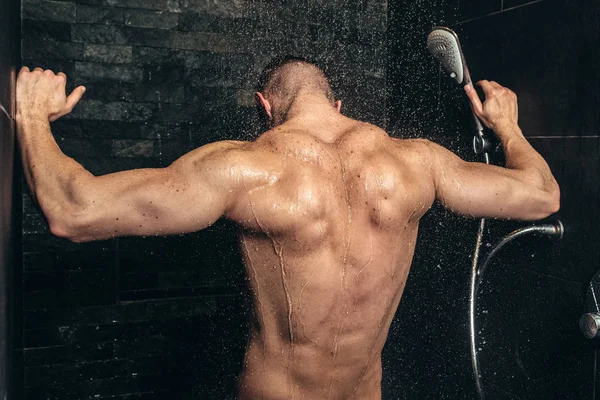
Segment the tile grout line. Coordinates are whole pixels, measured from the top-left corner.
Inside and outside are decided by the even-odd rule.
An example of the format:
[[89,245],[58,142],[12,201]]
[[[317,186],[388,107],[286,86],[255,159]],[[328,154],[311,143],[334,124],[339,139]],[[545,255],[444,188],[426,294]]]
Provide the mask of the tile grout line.
[[520,5],[504,9],[480,16],[475,17],[458,22],[450,25],[451,26],[456,26],[472,22],[489,17],[495,16],[505,12],[514,10],[525,7],[531,5],[543,2],[545,0],[536,0]]
[[526,139],[600,139],[600,135],[583,135],[579,136],[573,135],[569,135],[565,136],[525,136]]
[[540,275],[557,280],[562,281],[566,283],[577,284],[583,286],[587,286],[584,283],[571,279],[559,276],[546,272],[541,272],[541,271],[528,268],[523,268],[524,271],[527,271],[531,273]]

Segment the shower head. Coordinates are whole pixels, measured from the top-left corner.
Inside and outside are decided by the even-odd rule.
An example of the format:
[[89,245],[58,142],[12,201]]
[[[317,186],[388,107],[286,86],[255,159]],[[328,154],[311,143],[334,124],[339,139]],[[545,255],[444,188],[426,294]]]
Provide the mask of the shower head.
[[[441,63],[443,67],[448,73],[458,84],[463,86],[472,84],[471,78],[468,70],[465,58],[463,54],[458,36],[453,30],[445,27],[434,27],[428,36],[427,41],[427,47],[431,54]],[[476,114],[471,103],[469,104],[476,133],[473,144],[474,150],[476,154],[483,154],[487,163],[489,160],[487,154],[492,148],[494,140],[484,136],[483,126]]]
[[460,85],[472,84],[464,56],[463,55],[458,37],[454,31],[445,27],[435,27],[428,36],[427,41],[427,47],[431,54],[438,60],[453,79]]

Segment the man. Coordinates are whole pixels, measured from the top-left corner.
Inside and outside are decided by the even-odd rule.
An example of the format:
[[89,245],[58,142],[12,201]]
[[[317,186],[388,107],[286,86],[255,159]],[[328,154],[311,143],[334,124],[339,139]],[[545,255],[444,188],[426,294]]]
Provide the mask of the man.
[[17,122],[25,175],[32,193],[42,209],[54,234],[78,242],[128,235],[165,235],[202,230],[223,216],[240,225],[241,247],[254,298],[254,316],[238,393],[240,399],[381,399],[381,352],[406,281],[414,251],[419,221],[436,199],[455,212],[470,216],[537,220],[559,210],[559,188],[543,158],[528,144],[517,124],[516,94],[494,82],[479,82],[487,98],[483,105],[472,87],[464,88],[477,114],[502,140],[508,167],[504,168],[462,161],[452,153],[426,140],[395,140],[375,126],[342,116],[325,74],[316,65],[290,57],[268,69],[256,98],[273,127],[253,142],[226,141],[208,144],[185,155],[166,168],[132,170],[96,177],[61,152],[51,134],[49,122],[70,112],[85,92],[81,86],[65,97],[65,74],[23,67],[17,81]]

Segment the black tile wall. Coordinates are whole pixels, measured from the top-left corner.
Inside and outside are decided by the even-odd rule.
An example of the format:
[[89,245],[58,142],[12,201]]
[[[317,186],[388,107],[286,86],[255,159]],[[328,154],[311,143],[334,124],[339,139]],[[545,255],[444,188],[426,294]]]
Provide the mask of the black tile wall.
[[[219,139],[251,140],[260,130],[252,96],[256,78],[264,65],[274,56],[293,53],[315,58],[330,73],[335,91],[343,101],[345,114],[384,126],[386,110],[386,64],[387,0],[371,0],[262,2],[254,1],[90,0],[70,1],[28,0],[23,2],[22,41],[23,64],[66,72],[70,87],[86,85],[86,95],[72,114],[52,124],[53,132],[62,150],[97,175],[133,168],[165,166],[191,149]],[[127,238],[77,245],[51,236],[41,215],[26,193],[23,198],[23,352],[19,361],[24,371],[24,399],[83,399],[88,398],[137,399],[226,398],[233,390],[246,345],[245,282],[233,227],[223,221],[200,233],[164,238]]]
[[[459,35],[473,78],[496,80],[514,90],[519,96],[521,126],[533,145],[547,160],[562,188],[562,209],[557,215],[566,225],[566,236],[560,243],[537,237],[525,237],[501,250],[491,264],[480,294],[481,311],[477,318],[482,334],[479,340],[484,389],[489,399],[569,399],[592,398],[595,394],[594,366],[597,343],[587,341],[578,330],[577,321],[584,311],[584,290],[591,277],[599,269],[597,242],[600,196],[598,169],[600,91],[598,42],[600,5],[596,2],[581,2],[565,0],[515,1],[503,0],[453,4],[441,2],[390,2],[388,75],[389,79],[388,124],[394,135],[426,137],[444,144],[465,159],[470,159],[468,114],[461,88],[445,77],[425,48],[426,33],[435,25],[452,25]],[[477,225],[435,208],[423,221],[413,268],[384,353],[384,391],[390,398],[477,399],[469,358],[467,317],[470,261]],[[485,234],[483,252],[507,233],[526,224],[518,222],[489,221]]]

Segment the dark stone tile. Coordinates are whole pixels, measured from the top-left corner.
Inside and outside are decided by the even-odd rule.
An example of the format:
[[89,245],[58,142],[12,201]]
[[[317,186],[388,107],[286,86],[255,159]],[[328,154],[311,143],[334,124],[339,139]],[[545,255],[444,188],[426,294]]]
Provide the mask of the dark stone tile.
[[83,59],[83,46],[81,43],[61,42],[50,40],[42,40],[38,39],[34,40],[30,39],[24,39],[22,45],[23,50],[22,54],[24,58],[43,58],[74,61]]
[[109,26],[101,24],[74,24],[71,28],[72,40],[76,42],[110,44],[117,44],[124,45],[129,44],[128,42],[127,33],[123,27],[117,26]]
[[[464,24],[457,28],[470,69],[474,78],[495,80],[515,91],[519,97],[520,123],[526,135],[588,135],[597,131],[597,123],[600,119],[600,107],[587,107],[591,104],[599,104],[600,54],[597,44],[598,32],[598,14],[600,7],[596,2],[576,2],[568,0],[554,0],[541,2]],[[547,24],[547,20],[556,20],[557,24]]]
[[201,122],[216,123],[221,117],[218,115],[211,115],[209,110],[196,103],[166,103],[161,105],[161,110],[157,117],[158,121],[163,122],[175,121],[184,122]]
[[128,64],[132,62],[132,48],[129,46],[117,46],[113,45],[111,46],[95,44],[86,44],[84,50],[84,57],[85,61],[89,61],[105,63]]
[[160,150],[159,150],[161,159],[166,163],[171,163],[181,157],[188,152],[193,150],[195,147],[193,143],[189,137],[185,140],[161,140],[159,146]]
[[194,128],[195,127],[194,123],[188,122],[155,122],[151,123],[145,124],[141,127],[142,136],[151,139],[172,139],[183,140],[192,137]]
[[74,158],[85,157],[99,157],[108,154],[110,150],[111,142],[104,139],[90,139],[89,137],[84,139],[74,138],[59,138],[58,143],[62,151],[67,155]]
[[442,25],[452,25],[456,23],[490,14],[501,10],[502,0],[485,0],[481,1],[475,0],[445,0],[432,2],[424,0],[420,0],[410,2],[406,1],[400,2],[390,2],[388,6],[389,10],[389,34],[392,39],[401,39],[417,35],[426,36],[432,27]]
[[231,1],[213,2],[208,2],[200,0],[189,0],[183,3],[180,3],[180,7],[181,11],[210,13],[217,16],[235,18],[243,17],[244,13],[248,11],[244,4]]
[[70,41],[71,37],[71,24],[62,22],[44,21],[26,19],[22,19],[22,36],[24,39],[49,40],[64,42]]
[[65,346],[57,346],[55,347],[25,349],[23,353],[24,361],[24,365],[28,366],[33,366],[53,364],[57,364],[63,362],[68,361],[69,357],[66,350],[67,350]]
[[184,67],[176,62],[168,63],[145,67],[143,74],[143,82],[148,83],[154,83],[154,82],[162,84],[167,83],[179,83],[184,80],[185,72]]
[[383,398],[414,399],[476,399],[475,388],[470,369],[468,333],[468,299],[471,256],[473,251],[478,222],[453,215],[437,204],[422,220],[415,255],[403,297],[391,327],[383,356]]
[[[85,98],[87,100],[95,100],[105,102],[133,102],[134,100],[135,85],[132,83],[118,82],[106,80],[107,81],[98,81],[91,78],[86,78],[79,76],[76,82],[77,85],[82,85],[86,87]],[[112,132],[95,132],[101,135],[118,135],[120,131],[114,131]],[[131,131],[133,127],[127,127],[123,123],[124,131]],[[91,131],[87,131],[88,135]]]
[[49,273],[54,271],[56,262],[54,257],[53,257],[47,253],[41,253],[29,253],[23,254],[23,271],[28,272],[41,271]]
[[111,155],[115,157],[149,158],[153,158],[159,156],[159,143],[155,141],[149,140],[114,139],[112,142]]
[[49,229],[45,219],[41,213],[23,215],[22,226],[22,232],[25,234],[49,234]]
[[53,289],[43,289],[45,290],[33,291],[29,291],[26,296],[24,296],[21,307],[23,311],[34,310],[47,310],[56,308],[57,304],[57,291]]
[[174,58],[176,58],[177,54],[173,49],[165,48],[158,48],[138,46],[133,46],[133,65],[154,66],[164,64],[172,63]]
[[565,138],[531,139],[532,144],[548,162],[561,188],[561,209],[557,215],[566,227],[565,235],[562,241],[556,242],[539,239],[532,239],[523,241],[524,254],[534,254],[536,258],[527,260],[528,268],[585,284],[587,284],[599,267],[597,261],[600,255],[597,244],[600,239],[597,227],[600,223],[600,215],[597,205],[600,200],[600,182],[598,181],[597,166],[600,161],[600,138]]
[[72,78],[75,68],[75,62],[70,60],[57,60],[45,59],[37,58],[37,53],[34,57],[30,58],[24,58],[22,61],[23,65],[30,67],[31,70],[37,67],[44,69],[49,69],[55,72],[62,72],[66,74],[68,78],[67,86],[68,90],[72,85],[73,82],[70,79]]
[[173,103],[183,103],[187,100],[185,96],[186,94],[185,86],[181,85],[151,84],[153,85],[145,84],[136,85],[135,96],[137,101],[142,102]]
[[222,20],[215,16],[210,14],[204,13],[182,12],[179,17],[179,29],[182,31],[211,32],[223,33],[227,31],[220,28],[223,25]]
[[127,375],[127,368],[130,363],[126,360],[110,360],[104,361],[79,364],[80,365],[62,364],[51,366],[43,366],[28,368],[25,372],[25,382],[36,382],[37,385],[50,385],[61,381],[65,383],[97,379],[109,378],[116,374],[123,375]]
[[103,24],[110,25],[124,25],[124,16],[122,8],[108,7],[94,6],[83,4],[77,4],[77,23]]
[[23,11],[23,17],[29,19],[47,20],[61,22],[75,23],[76,19],[76,7],[75,3],[54,1],[38,0],[25,0],[22,7]]
[[114,81],[130,83],[135,83],[142,82],[144,71],[140,68],[128,65],[119,65],[88,62],[76,62],[73,79],[85,79],[88,81],[105,82],[110,81]]
[[187,50],[208,51],[222,53],[236,53],[236,45],[226,36],[219,34],[199,32],[187,32],[171,31],[170,48]]
[[72,26],[72,40],[76,42],[125,45],[134,45],[156,47],[169,47],[170,39],[170,32],[166,30],[151,29],[95,24],[76,24]]
[[179,22],[179,13],[174,13],[162,11],[153,11],[134,9],[124,11],[125,25],[127,26],[144,28],[163,29],[173,29],[177,27]]
[[545,1],[543,0],[502,0],[503,10],[504,10],[525,5],[529,5],[534,3],[538,1]]
[[52,125],[54,135],[58,137],[69,138],[88,138],[91,134],[100,139],[112,139],[116,138],[129,139],[143,139],[140,129],[140,124],[137,122],[115,121],[91,120],[72,119],[70,120],[57,120]]
[[172,0],[105,0],[106,4],[110,6],[118,7],[135,8],[146,9],[176,11],[180,2]]
[[578,320],[582,312],[583,302],[583,285],[576,283],[543,275],[520,268],[515,265],[507,265],[500,262],[491,266],[481,288],[478,323],[481,334],[478,347],[482,348],[480,361],[484,391],[495,398],[495,388],[501,388],[510,394],[509,398],[529,399],[534,398],[585,398],[592,392],[594,355],[594,344],[585,338],[578,329]]
[[80,103],[81,115],[82,118],[94,120],[123,121],[129,122],[134,121],[145,121],[151,118],[156,108],[155,106],[149,103],[141,103],[111,102],[107,103],[91,100],[85,100]]
[[142,168],[158,168],[166,166],[157,158],[142,158],[120,157],[109,157],[108,153],[102,157],[86,158],[79,159],[82,165],[92,173],[96,175],[100,175],[133,169]]
[[388,127],[389,133],[396,137],[421,137],[435,134],[440,105],[438,100],[440,87],[439,67],[427,51],[425,44],[426,36],[412,36],[392,45],[388,60],[387,78],[389,83],[387,111],[388,117]]

